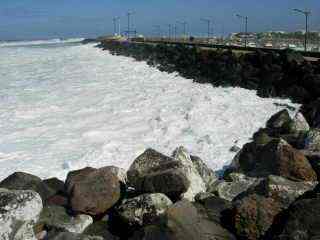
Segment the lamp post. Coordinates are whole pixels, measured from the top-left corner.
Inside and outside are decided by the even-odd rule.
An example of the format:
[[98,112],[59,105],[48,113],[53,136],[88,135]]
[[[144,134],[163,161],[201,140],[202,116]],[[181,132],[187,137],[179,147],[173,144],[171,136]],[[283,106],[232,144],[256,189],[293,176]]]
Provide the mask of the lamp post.
[[210,32],[211,22],[213,22],[209,19],[207,19],[201,18],[200,20],[206,23],[207,23],[207,27],[208,41],[210,38]]
[[172,24],[167,24],[168,28],[168,36],[169,40],[171,40],[172,30]]
[[244,20],[245,22],[245,47],[247,47],[247,43],[248,31],[248,16],[244,16],[237,14],[235,15],[240,19]]
[[153,27],[155,28],[157,37],[160,38],[161,32],[161,26],[159,25],[154,25]]
[[187,22],[185,21],[182,22],[178,21],[176,22],[180,24],[183,26],[183,37],[186,38],[187,32],[186,34],[187,30]]
[[127,33],[128,39],[130,39],[130,35],[131,31],[130,27],[131,25],[130,26],[131,22],[130,24],[131,18],[130,20],[131,16],[135,13],[133,12],[127,12],[127,19],[128,23],[126,24],[128,24],[127,29]]
[[305,11],[298,9],[293,9],[293,11],[300,13],[304,15],[305,15],[305,32],[304,47],[305,52],[307,51],[308,35],[308,19],[311,13],[310,11]]
[[[120,37],[121,33],[120,18],[121,17],[115,17],[113,18],[114,28],[114,35],[118,34]],[[118,22],[118,26],[117,25]],[[118,28],[118,31],[117,29]]]

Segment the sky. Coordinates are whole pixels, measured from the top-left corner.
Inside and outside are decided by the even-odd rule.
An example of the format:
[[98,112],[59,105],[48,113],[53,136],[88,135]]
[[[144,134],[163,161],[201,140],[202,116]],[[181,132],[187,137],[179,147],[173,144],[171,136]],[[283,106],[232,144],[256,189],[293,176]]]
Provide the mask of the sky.
[[[320,0],[213,0],[0,0],[0,40],[16,40],[85,37],[94,37],[113,33],[112,17],[120,16],[123,29],[127,27],[126,12],[133,10],[132,23],[139,33],[146,35],[154,33],[154,25],[160,25],[164,34],[168,32],[168,24],[174,24],[178,21],[188,21],[188,32],[193,35],[204,35],[207,30],[205,23],[200,21],[201,18],[211,18],[214,22],[212,32],[218,36],[240,31],[244,28],[243,23],[234,14],[239,14],[248,16],[249,21],[248,25],[249,31],[259,32],[264,31],[289,31],[304,30],[304,17],[292,11],[293,8],[307,9],[313,11],[309,21],[311,30],[320,31]],[[182,26],[178,24],[178,33],[182,31]]]

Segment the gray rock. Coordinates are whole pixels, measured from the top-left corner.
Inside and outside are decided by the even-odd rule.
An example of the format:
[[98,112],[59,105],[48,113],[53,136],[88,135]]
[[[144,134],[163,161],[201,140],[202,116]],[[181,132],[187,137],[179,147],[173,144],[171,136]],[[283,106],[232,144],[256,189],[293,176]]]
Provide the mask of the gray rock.
[[285,109],[275,114],[268,120],[266,125],[267,127],[268,128],[277,129],[281,128],[287,123],[291,120],[289,113],[287,109]]
[[49,239],[52,240],[104,240],[104,238],[99,236],[89,236],[81,234],[78,234],[66,232],[61,232],[63,233],[59,233],[51,238]]
[[128,184],[130,186],[136,188],[141,189],[141,179],[144,175],[148,174],[150,169],[157,167],[161,166],[160,165],[169,163],[174,160],[173,159],[158,152],[152,149],[147,149],[146,151],[134,160],[134,161],[127,172]]
[[258,186],[250,188],[248,191],[237,198],[234,203],[234,208],[232,211],[232,216],[234,227],[238,235],[245,239],[262,239],[274,222],[279,213],[286,209],[299,197],[306,192],[313,189],[317,184],[314,182],[296,182],[277,176],[268,176],[266,179],[262,180]]
[[265,180],[261,181],[260,186],[258,186],[258,192],[266,197],[271,197],[277,201],[281,202],[282,206],[286,208],[300,196],[306,192],[314,189],[319,182],[300,182],[292,181],[288,179],[279,176],[269,175]]
[[15,172],[0,182],[0,188],[5,188],[11,190],[32,190],[38,193],[41,197],[43,201],[43,202],[51,196],[53,196],[56,192],[45,184],[39,177],[27,173],[19,172]]
[[201,176],[206,185],[206,189],[207,188],[214,182],[217,181],[218,177],[213,170],[208,167],[202,159],[196,156],[192,156],[191,154],[191,159],[200,176]]
[[83,234],[89,236],[96,236],[101,237],[106,240],[118,240],[119,238],[113,235],[109,230],[109,226],[107,221],[98,221],[96,222],[95,222],[89,226],[84,230]]
[[200,192],[202,193],[198,193],[195,197],[195,202],[202,203],[207,199],[211,197],[215,197],[216,195],[212,193],[208,192]]
[[239,173],[232,173],[228,175],[230,176],[228,177],[232,180],[230,181],[218,181],[210,186],[208,190],[210,192],[215,194],[221,198],[225,199],[226,200],[231,201],[240,194],[248,190],[250,187],[255,186],[262,180],[258,178],[248,177],[243,174]]
[[33,230],[33,226],[38,220],[40,213],[42,209],[42,202],[41,198],[39,194],[33,191],[29,190],[14,190],[0,189],[0,239],[3,240],[31,240],[35,239],[35,234]]
[[305,149],[309,150],[310,151],[320,151],[320,129],[311,129],[307,134],[305,141]]
[[138,196],[134,198],[124,200],[124,202],[116,209],[120,217],[131,226],[141,226],[150,225],[156,222],[164,213],[172,203],[170,199],[166,195],[158,193],[153,194],[145,194]]
[[78,215],[73,217],[73,216],[68,215],[64,207],[58,206],[48,206],[43,209],[40,216],[39,223],[39,224],[43,224],[46,228],[47,229],[51,230],[55,230],[63,232],[82,233],[89,225],[93,223],[93,218],[87,215]]
[[172,237],[168,239],[185,240],[185,239],[192,240],[209,240],[213,239],[218,240],[227,240],[236,239],[233,235],[221,226],[213,221],[212,222],[204,211],[200,211],[190,202],[186,200],[181,200],[183,201],[178,202],[173,205],[168,209],[166,214],[167,220],[166,226],[171,236]]
[[191,183],[187,177],[190,177],[191,167],[187,167],[184,161],[168,157],[151,149],[148,149],[141,155],[136,159],[130,167],[127,173],[128,181],[128,185],[134,188],[137,192],[144,193],[162,193],[175,200],[181,198],[181,195],[188,191]]
[[[186,171],[186,176],[190,183],[190,185],[187,191],[188,192],[186,192],[182,194],[182,198],[188,199],[190,201],[194,201],[194,199],[195,195],[201,192],[205,192],[206,190],[206,183],[204,179],[206,179],[206,181],[212,181],[208,178],[212,178],[211,173],[204,163],[200,158],[193,158],[193,162],[190,155],[188,151],[183,147],[178,147],[173,153],[173,158],[180,162],[184,167]],[[201,172],[202,176],[200,174]]]
[[309,131],[310,129],[310,127],[307,121],[303,115],[302,113],[298,112],[293,119],[293,123],[292,126],[293,130],[297,132],[302,131]]
[[[185,167],[178,161],[174,161],[167,164],[163,164],[158,167],[150,169],[150,174],[147,174],[141,178],[142,183],[137,186],[136,190],[146,193],[162,193],[168,196],[170,199],[175,200],[180,199],[183,194],[187,192],[190,186],[190,181],[188,180]],[[138,188],[139,185],[142,188]]]
[[98,169],[87,168],[73,172],[69,173],[67,177],[66,183],[66,187],[70,200],[73,211],[92,215],[98,215],[103,213],[113,206],[120,198],[120,185],[121,179],[116,175],[113,167],[106,167]]

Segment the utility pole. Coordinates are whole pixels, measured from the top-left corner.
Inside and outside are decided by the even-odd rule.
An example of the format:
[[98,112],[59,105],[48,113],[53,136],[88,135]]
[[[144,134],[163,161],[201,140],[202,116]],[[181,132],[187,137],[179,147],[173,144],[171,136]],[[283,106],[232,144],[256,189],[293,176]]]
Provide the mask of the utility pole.
[[211,30],[210,32],[211,26],[212,21],[210,19],[206,19],[202,18],[200,20],[206,23],[207,23],[207,27],[208,41],[210,39],[211,35]]
[[247,47],[248,33],[248,16],[244,16],[237,14],[235,15],[240,19],[244,20],[245,22],[245,47]]
[[298,9],[293,9],[293,11],[300,13],[305,15],[305,32],[304,47],[305,52],[307,52],[308,36],[308,19],[311,14],[311,12],[309,11],[305,11]]

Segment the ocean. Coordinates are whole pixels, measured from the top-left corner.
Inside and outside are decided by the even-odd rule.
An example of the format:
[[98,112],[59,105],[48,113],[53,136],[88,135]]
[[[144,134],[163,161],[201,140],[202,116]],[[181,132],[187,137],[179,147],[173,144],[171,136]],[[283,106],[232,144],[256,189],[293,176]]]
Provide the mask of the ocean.
[[256,92],[239,88],[216,88],[208,84],[198,84],[175,73],[169,74],[148,66],[145,62],[137,62],[130,58],[112,55],[98,48],[93,44],[82,45],[79,39],[60,40],[55,39],[46,41],[0,42],[0,180],[17,171],[24,171],[44,178],[57,177],[63,180],[69,171],[89,166],[98,167],[113,165],[127,169],[135,158],[147,148],[153,148],[169,156],[177,146],[185,146],[192,154],[201,157],[213,170],[220,170],[231,162],[235,154],[229,150],[235,144],[240,147],[247,142],[255,131],[264,125],[268,118],[282,108],[274,103],[295,105],[288,100],[274,99],[264,99],[257,96]]

